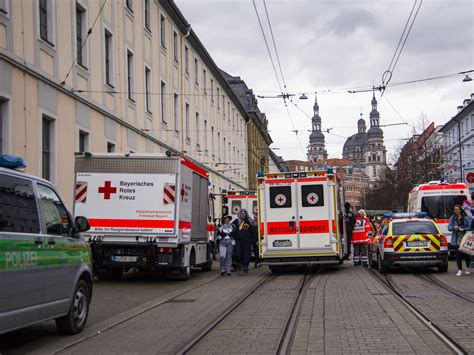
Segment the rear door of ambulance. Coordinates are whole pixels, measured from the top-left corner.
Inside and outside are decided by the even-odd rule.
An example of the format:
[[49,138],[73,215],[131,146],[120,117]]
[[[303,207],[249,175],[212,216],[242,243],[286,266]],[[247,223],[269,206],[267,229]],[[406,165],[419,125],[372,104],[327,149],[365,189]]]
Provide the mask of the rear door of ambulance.
[[261,204],[263,208],[261,219],[261,234],[265,235],[263,252],[264,256],[272,256],[294,254],[299,248],[299,242],[297,234],[297,213],[296,188],[295,179],[291,178],[280,179],[265,179],[263,183],[264,184],[260,192],[263,193]]
[[296,189],[298,214],[297,217],[299,236],[299,248],[303,253],[329,254],[333,255],[339,250],[337,245],[331,236],[336,235],[335,210],[335,186],[329,186],[327,177],[304,177],[297,179]]

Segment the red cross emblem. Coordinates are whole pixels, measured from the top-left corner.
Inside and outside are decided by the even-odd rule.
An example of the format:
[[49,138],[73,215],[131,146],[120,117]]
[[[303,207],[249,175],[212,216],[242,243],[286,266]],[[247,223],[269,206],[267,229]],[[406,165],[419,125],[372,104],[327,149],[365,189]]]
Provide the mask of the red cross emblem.
[[286,201],[286,196],[282,194],[278,194],[275,198],[275,202],[278,206],[282,206],[285,205]]
[[104,194],[104,199],[110,200],[111,194],[113,194],[117,192],[117,188],[112,186],[111,183],[111,181],[105,181],[105,183],[103,187],[100,187],[98,188],[98,192]]
[[307,202],[312,205],[316,204],[318,201],[318,197],[316,193],[312,192],[307,195]]

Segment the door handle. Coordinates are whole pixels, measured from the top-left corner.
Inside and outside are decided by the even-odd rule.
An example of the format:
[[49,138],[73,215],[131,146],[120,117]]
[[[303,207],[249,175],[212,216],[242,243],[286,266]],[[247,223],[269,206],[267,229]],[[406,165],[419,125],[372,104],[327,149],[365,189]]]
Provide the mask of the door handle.
[[43,239],[35,239],[34,243],[39,246],[43,244]]
[[49,239],[48,242],[49,245],[55,245],[56,244],[56,240],[54,239]]

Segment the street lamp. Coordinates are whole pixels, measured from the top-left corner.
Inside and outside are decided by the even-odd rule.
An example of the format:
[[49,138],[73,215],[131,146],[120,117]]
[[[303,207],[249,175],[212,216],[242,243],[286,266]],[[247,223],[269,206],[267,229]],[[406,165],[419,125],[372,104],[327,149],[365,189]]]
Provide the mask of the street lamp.
[[462,81],[464,82],[468,82],[472,81],[472,79],[469,75],[465,74],[467,75],[464,77]]

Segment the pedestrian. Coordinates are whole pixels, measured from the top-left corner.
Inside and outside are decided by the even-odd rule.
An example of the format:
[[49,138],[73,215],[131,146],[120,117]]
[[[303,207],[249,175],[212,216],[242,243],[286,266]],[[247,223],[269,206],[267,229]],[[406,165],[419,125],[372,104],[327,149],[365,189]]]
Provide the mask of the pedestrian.
[[221,275],[222,277],[226,272],[229,277],[231,275],[232,263],[232,259],[233,247],[235,243],[234,237],[236,232],[235,225],[231,223],[232,217],[228,215],[223,217],[222,222],[223,223],[219,228],[217,233],[219,244],[220,265]]
[[465,274],[470,274],[469,268],[470,266],[470,259],[469,255],[463,253],[459,250],[459,246],[461,241],[465,234],[470,228],[470,222],[469,218],[461,205],[455,204],[453,211],[453,215],[449,218],[448,230],[452,232],[451,243],[455,250],[456,257],[456,261],[458,269],[456,276],[462,276],[462,261],[466,262],[466,269]]
[[369,240],[368,233],[373,230],[372,225],[370,221],[367,217],[365,212],[362,208],[361,210],[359,210],[356,218],[352,235],[352,243],[354,251],[353,260],[354,266],[358,266],[362,264],[364,267],[368,267],[367,247]]
[[352,210],[351,206],[349,202],[345,202],[344,206],[345,208],[344,220],[346,229],[346,258],[349,258],[351,255],[351,245],[353,230],[355,222],[355,216]]
[[248,214],[247,210],[241,208],[238,218],[235,219],[233,223],[236,227],[237,253],[240,264],[240,266],[243,271],[244,275],[248,275],[248,268],[250,261],[251,251],[251,247],[253,236],[253,232],[254,228],[252,224],[252,221]]
[[253,231],[251,248],[254,255],[254,268],[257,268],[259,263],[259,257],[258,236],[258,216],[254,215],[252,222]]

